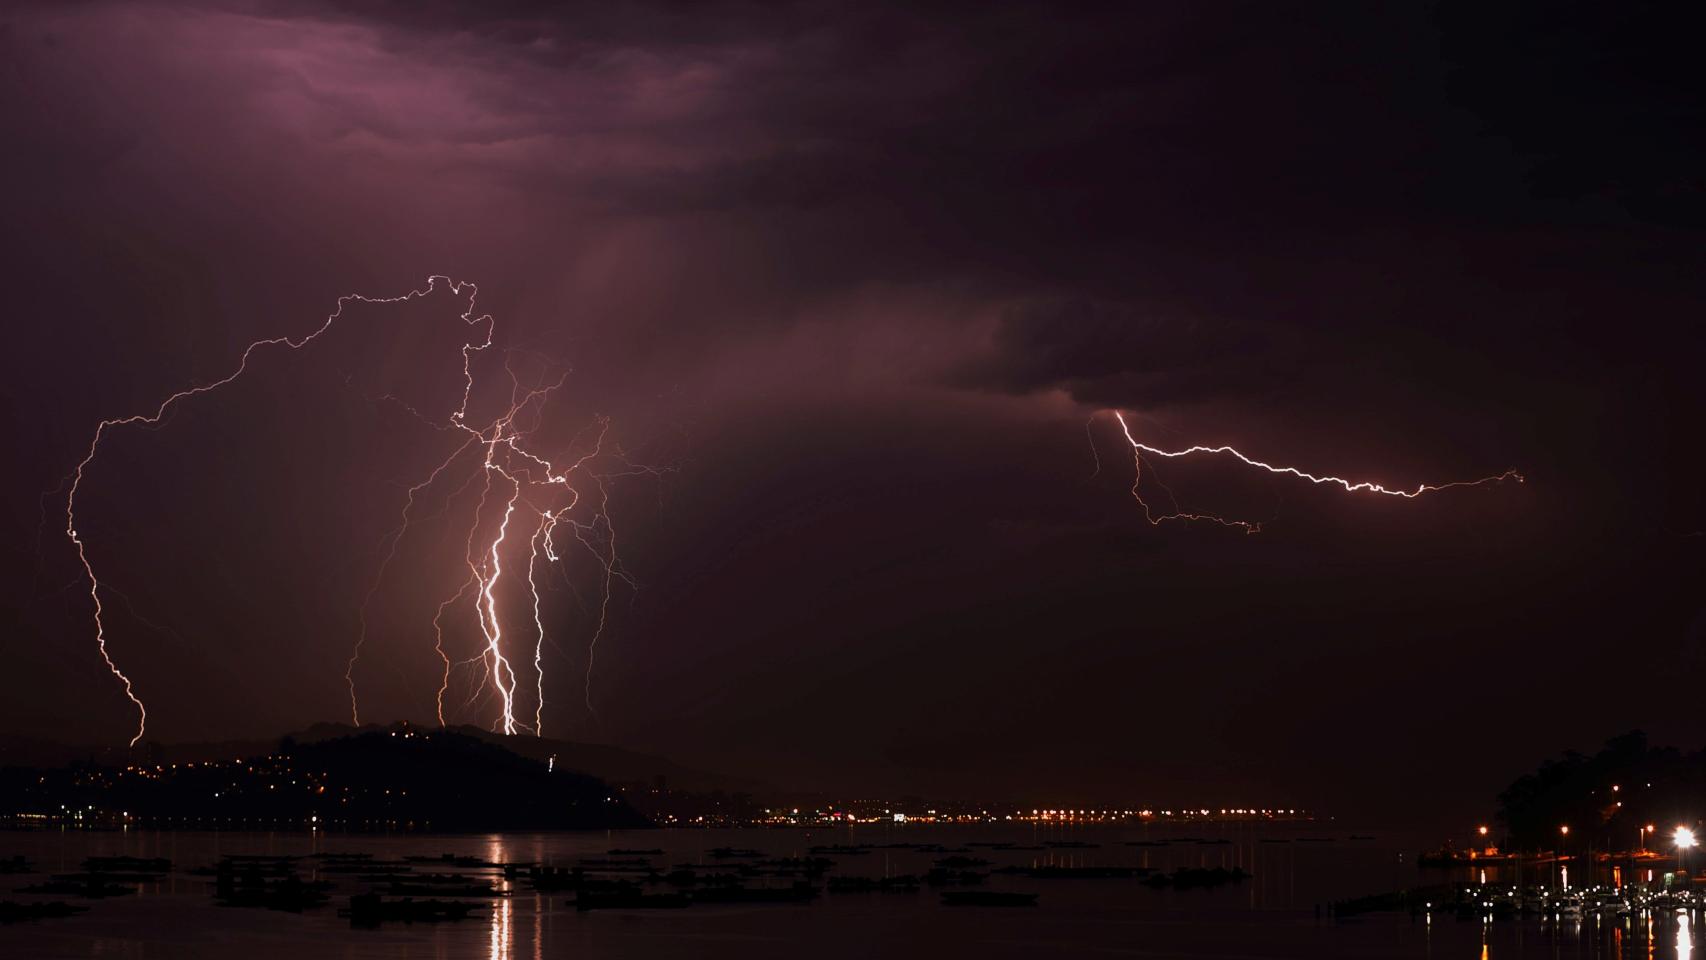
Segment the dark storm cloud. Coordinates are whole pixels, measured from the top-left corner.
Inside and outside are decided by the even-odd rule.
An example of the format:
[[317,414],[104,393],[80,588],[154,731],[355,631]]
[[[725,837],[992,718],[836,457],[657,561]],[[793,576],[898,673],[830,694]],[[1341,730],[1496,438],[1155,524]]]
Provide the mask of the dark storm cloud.
[[[593,412],[613,414],[624,441],[683,467],[662,493],[634,498],[631,565],[645,585],[608,646],[603,737],[758,771],[810,754],[821,782],[881,780],[919,727],[927,744],[963,742],[991,791],[1022,791],[1034,778],[1129,794],[1150,774],[1203,785],[1288,780],[1271,758],[1394,701],[1429,702],[1473,655],[1514,691],[1485,710],[1523,722],[1604,636],[1639,636],[1666,657],[1699,612],[1678,597],[1699,556],[1660,532],[1700,527],[1697,388],[1700,244],[1688,231],[1700,106],[1679,31],[1647,6],[1500,15],[1476,5],[1058,4],[301,3],[53,3],[12,8],[0,39],[0,105],[8,124],[8,302],[22,332],[6,356],[6,440],[22,453],[7,486],[14,551],[19,677],[35,677],[8,724],[108,738],[127,721],[108,691],[51,525],[36,557],[37,493],[62,476],[94,421],[219,373],[250,339],[311,326],[339,293],[400,293],[435,271],[477,280],[507,342],[562,358],[575,375],[555,415],[569,432]],[[1239,443],[1290,462],[1414,483],[1523,467],[1529,487],[1391,507],[1266,484],[1246,506],[1285,520],[1259,539],[1142,526],[1110,461],[1094,481],[1084,421],[1116,405],[1168,440]],[[335,713],[343,690],[320,665],[346,656],[348,607],[329,605],[293,653],[304,690],[251,692],[248,709],[159,705],[162,736],[275,731],[304,706]],[[161,654],[232,679],[265,658],[234,640],[212,650],[192,609],[147,610],[191,639]],[[1161,716],[1199,714],[1192,687],[1154,677],[1216,676],[1221,704],[1202,732],[1155,739],[1128,712],[1131,682]],[[311,440],[283,429],[220,451],[264,479],[268,463],[316,464]],[[137,444],[133,468],[182,499],[195,488],[157,458],[165,438]],[[363,414],[336,437],[354,479],[400,476],[361,460]],[[1332,788],[1380,789],[1318,757],[1306,762]],[[114,641],[146,669],[149,635],[130,624]],[[221,563],[226,592],[263,589]],[[1209,750],[1245,763],[1234,775],[1208,768]],[[219,542],[197,519],[179,535]],[[1668,706],[1651,726],[1691,722]]]
[[1253,394],[1272,389],[1278,379],[1296,375],[1300,371],[1284,367],[1290,354],[1280,349],[1281,331],[1254,322],[1164,315],[1161,310],[1080,298],[1035,301],[1003,311],[994,330],[989,356],[972,364],[963,374],[966,383],[1020,394],[1060,388],[1086,404],[1147,406],[1192,403],[1236,393]]
[[1591,198],[1632,217],[1656,223],[1698,227],[1706,222],[1706,189],[1696,159],[1706,147],[1706,83],[1690,65],[1690,35],[1674,7],[1654,1],[1611,5],[1575,4],[1552,8],[1514,6],[1495,10],[1471,4],[1443,4],[1441,22],[1442,53],[1454,68],[1449,77],[1450,94],[1480,117],[1488,132],[1509,139],[1529,162],[1531,197],[1542,202]]

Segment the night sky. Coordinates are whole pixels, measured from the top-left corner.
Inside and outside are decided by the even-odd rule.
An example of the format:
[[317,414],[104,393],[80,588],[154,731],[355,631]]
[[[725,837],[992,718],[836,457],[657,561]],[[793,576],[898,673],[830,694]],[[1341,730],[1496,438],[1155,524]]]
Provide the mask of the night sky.
[[[1547,755],[1641,726],[1659,743],[1706,743],[1706,532],[1701,384],[1706,112],[1692,34],[1654,5],[1550,4],[1508,15],[1479,4],[729,4],[165,3],[11,4],[0,22],[5,301],[0,726],[7,733],[122,745],[136,716],[95,651],[87,592],[64,532],[63,487],[100,418],[148,411],[174,389],[224,376],[251,340],[314,330],[343,294],[403,295],[436,273],[476,282],[502,342],[531,374],[570,372],[540,420],[535,446],[564,451],[600,415],[630,458],[665,470],[615,484],[610,508],[636,589],[617,585],[586,708],[582,688],[593,596],[585,557],[572,553],[548,590],[547,733],[659,752],[688,765],[825,790],[1033,799],[1276,804],[1451,818],[1486,813],[1497,788]],[[241,384],[181,406],[159,429],[118,431],[89,469],[78,525],[109,584],[109,645],[150,707],[149,735],[167,741],[272,735],[349,715],[343,666],[405,489],[444,455],[446,439],[382,396],[442,405],[460,389],[461,302],[445,288],[409,304],[350,307],[329,340],[295,354],[263,353]],[[440,518],[414,531],[376,596],[359,682],[365,720],[432,717],[431,609],[455,587],[461,532]],[[1400,500],[1339,493],[1209,460],[1158,468],[1184,503],[1266,522],[1262,533],[1143,521],[1111,407],[1156,447],[1228,443],[1265,460],[1402,487],[1521,470],[1529,480]]]

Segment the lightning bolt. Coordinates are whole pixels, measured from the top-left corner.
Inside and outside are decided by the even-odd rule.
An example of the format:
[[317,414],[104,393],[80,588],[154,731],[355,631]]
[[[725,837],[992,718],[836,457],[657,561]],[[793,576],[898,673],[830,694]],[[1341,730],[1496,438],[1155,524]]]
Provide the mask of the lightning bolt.
[[535,715],[533,729],[537,736],[543,736],[543,711],[545,702],[543,660],[543,647],[545,639],[545,630],[540,608],[540,599],[535,574],[539,552],[539,543],[550,521],[550,514],[542,514],[538,528],[529,540],[529,555],[527,571],[527,580],[535,629],[535,643],[533,660],[536,682]]
[[[432,619],[434,650],[443,664],[435,711],[441,725],[446,724],[445,699],[455,666],[478,663],[481,673],[478,686],[496,695],[500,712],[493,726],[506,734],[542,731],[545,687],[543,646],[546,633],[535,573],[541,551],[550,562],[560,562],[551,534],[559,522],[569,522],[600,567],[603,589],[587,661],[588,704],[590,708],[591,649],[606,630],[610,591],[616,578],[633,585],[616,560],[613,532],[596,545],[580,536],[582,529],[611,531],[606,484],[612,478],[664,472],[629,462],[621,450],[605,443],[609,422],[601,416],[592,448],[560,466],[525,446],[551,394],[567,381],[566,373],[547,386],[524,386],[505,354],[504,366],[512,382],[507,408],[483,426],[470,422],[469,408],[475,392],[474,357],[493,347],[496,325],[489,314],[475,315],[478,286],[435,274],[424,287],[394,298],[345,294],[319,326],[307,334],[260,339],[246,347],[233,371],[220,379],[171,393],[150,412],[99,421],[86,452],[68,479],[65,532],[75,550],[90,596],[97,650],[139,715],[132,746],[146,733],[147,710],[133,682],[110,654],[102,596],[117,593],[99,578],[77,523],[77,499],[88,469],[109,432],[118,427],[159,425],[178,404],[233,383],[245,374],[253,357],[268,348],[303,349],[331,329],[349,303],[394,304],[426,297],[442,284],[468,304],[459,317],[469,328],[485,328],[461,347],[463,381],[458,404],[442,422],[389,395],[378,399],[396,402],[415,418],[439,431],[464,434],[462,442],[420,481],[407,488],[398,524],[382,538],[383,558],[358,610],[359,629],[344,671],[353,722],[361,724],[355,674],[368,633],[368,610],[413,523],[418,503],[475,448],[480,451],[477,469],[445,499],[440,516],[481,477],[480,495],[473,508],[464,557],[469,574],[455,593],[439,603]],[[533,617],[534,712],[532,725],[516,721],[520,678],[510,653],[500,588],[504,580],[506,555],[513,547],[511,528],[518,512],[532,512],[537,523],[528,541],[527,586]],[[446,647],[444,616],[472,591],[482,645],[477,657],[457,662]],[[598,490],[594,517],[574,519],[584,482]],[[495,529],[482,522],[492,504],[502,506]]]
[[1411,489],[1394,489],[1371,481],[1352,481],[1334,476],[1312,474],[1295,467],[1275,465],[1251,457],[1231,446],[1195,445],[1176,450],[1165,450],[1137,441],[1122,411],[1110,411],[1118,423],[1123,437],[1132,449],[1135,473],[1130,493],[1141,508],[1146,519],[1153,527],[1170,520],[1209,522],[1254,534],[1262,530],[1262,522],[1227,518],[1217,514],[1188,512],[1181,509],[1171,489],[1154,478],[1173,504],[1173,512],[1158,512],[1142,497],[1142,487],[1145,476],[1146,456],[1174,459],[1197,455],[1222,455],[1232,457],[1246,465],[1269,473],[1292,476],[1314,484],[1338,486],[1348,493],[1365,493],[1410,499],[1415,499],[1427,494],[1455,488],[1483,486],[1511,480],[1525,482],[1524,476],[1514,469],[1472,480],[1446,482],[1434,484],[1422,483]]

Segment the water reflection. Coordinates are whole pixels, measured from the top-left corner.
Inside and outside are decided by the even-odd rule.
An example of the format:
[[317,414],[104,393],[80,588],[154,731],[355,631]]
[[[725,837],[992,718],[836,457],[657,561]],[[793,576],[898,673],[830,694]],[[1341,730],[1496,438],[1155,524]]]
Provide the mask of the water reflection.
[[[505,894],[494,902],[491,913],[489,960],[514,960],[514,888],[511,880],[505,878],[497,884]],[[483,856],[489,863],[507,863],[512,859],[503,835],[493,834],[486,839]],[[535,912],[534,957],[540,956],[542,948],[539,938],[539,914]]]
[[533,918],[533,960],[543,960],[543,935],[544,913],[543,905],[536,896],[534,905]]
[[[911,896],[827,894],[811,906],[770,909],[697,908],[656,916],[597,911],[578,915],[569,896],[538,895],[525,881],[497,880],[507,896],[480,903],[481,917],[459,924],[354,930],[335,911],[359,883],[341,872],[328,875],[341,885],[331,906],[290,916],[214,908],[207,880],[186,872],[230,854],[370,853],[379,859],[458,857],[567,865],[623,847],[661,848],[658,864],[712,864],[718,847],[762,849],[768,856],[802,856],[826,837],[793,831],[659,831],[636,836],[589,834],[435,836],[137,831],[59,836],[17,833],[0,838],[0,853],[24,853],[45,871],[74,872],[89,855],[161,856],[184,868],[133,897],[99,903],[83,918],[0,929],[0,958],[56,955],[150,958],[223,956],[214,945],[243,940],[246,960],[296,960],[305,941],[339,960],[467,959],[540,960],[547,956],[657,960],[692,944],[694,955],[715,960],[768,960],[806,953],[834,960],[916,952],[956,955],[975,943],[988,960],[1027,960],[1048,943],[1085,957],[1130,950],[1136,922],[1153,956],[1463,958],[1489,958],[1495,941],[1502,960],[1538,957],[1692,960],[1692,917],[1662,909],[1653,913],[1530,916],[1457,924],[1449,913],[1412,920],[1407,913],[1368,915],[1354,923],[1312,922],[1317,904],[1348,896],[1479,876],[1514,887],[1562,880],[1557,865],[1477,867],[1445,874],[1415,869],[1407,845],[1300,840],[1244,827],[1169,836],[1163,832],[985,832],[922,828],[849,831],[833,840],[874,845],[867,855],[842,858],[835,872],[873,876],[923,873],[941,853],[887,846],[892,843],[954,845],[995,839],[1019,846],[1011,851],[977,851],[977,856],[1024,865],[1242,866],[1253,874],[1246,885],[1180,895],[1130,883],[1051,882],[1041,886],[1042,904],[1037,910],[999,914],[942,910],[936,890]],[[1616,881],[1637,888],[1647,866],[1576,862],[1572,891]],[[1038,891],[1038,883],[996,874],[991,886]],[[1085,845],[1043,848],[1044,838]],[[300,867],[312,877],[316,861],[302,860]]]
[[490,960],[510,960],[513,956],[513,904],[511,898],[503,897],[496,901],[492,913]]

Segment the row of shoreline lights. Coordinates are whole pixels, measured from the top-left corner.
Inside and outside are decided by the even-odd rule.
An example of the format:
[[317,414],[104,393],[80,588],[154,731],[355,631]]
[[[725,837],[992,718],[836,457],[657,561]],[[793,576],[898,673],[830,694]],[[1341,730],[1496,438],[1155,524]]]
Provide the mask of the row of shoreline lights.
[[[1228,816],[1294,816],[1307,813],[1300,809],[1258,808],[1222,808],[1217,811],[1212,809],[1157,810],[1145,808],[1137,810],[1125,809],[1034,809],[1030,811],[1030,819],[1054,819],[1140,817],[1147,818],[1159,815],[1163,817]],[[1019,811],[1019,817],[1024,818],[1023,811]]]
[[[1673,842],[1679,851],[1693,848],[1698,845],[1698,840],[1693,830],[1686,826],[1678,825],[1673,834]],[[1641,830],[1641,842],[1644,850],[1646,836],[1656,832],[1656,825],[1648,824]],[[1484,842],[1489,833],[1489,829],[1486,825],[1477,826],[1477,832]],[[1567,825],[1560,825],[1560,837],[1567,838],[1571,828]]]
[[[1693,830],[1686,826],[1679,825],[1675,829],[1673,835],[1673,843],[1680,852],[1698,846],[1698,841]],[[1645,837],[1656,831],[1656,825],[1648,824],[1642,829],[1641,834],[1644,849]],[[1567,825],[1560,825],[1560,836],[1567,839],[1571,828]],[[1481,826],[1480,830],[1483,836],[1486,834],[1486,828]]]

